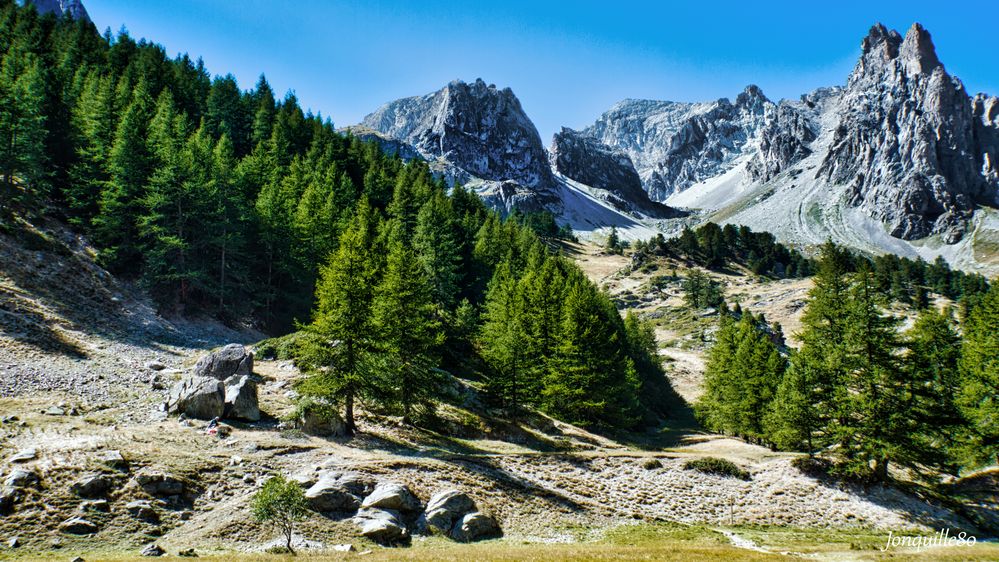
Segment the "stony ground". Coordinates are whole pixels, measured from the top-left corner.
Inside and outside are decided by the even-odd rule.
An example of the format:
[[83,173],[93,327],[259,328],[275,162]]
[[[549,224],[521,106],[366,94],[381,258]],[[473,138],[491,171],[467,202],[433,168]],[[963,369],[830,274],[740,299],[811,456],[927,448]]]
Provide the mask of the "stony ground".
[[[255,336],[206,322],[171,322],[159,317],[138,293],[100,273],[84,246],[57,240],[58,229],[29,253],[24,241],[0,234],[3,265],[0,275],[0,482],[22,469],[39,477],[23,491],[9,514],[0,516],[0,556],[73,558],[69,554],[98,552],[113,558],[132,555],[152,541],[173,552],[192,547],[202,554],[260,551],[274,542],[276,532],[253,521],[247,500],[270,474],[307,478],[323,470],[353,471],[407,484],[424,501],[443,487],[463,489],[502,523],[507,551],[450,549],[449,543],[417,541],[412,556],[455,560],[474,551],[484,559],[580,559],[571,545],[586,544],[619,560],[623,547],[644,544],[618,529],[654,529],[650,557],[682,559],[661,542],[696,535],[691,552],[731,559],[733,552],[752,557],[776,534],[755,529],[804,529],[806,533],[867,533],[867,540],[887,530],[972,529],[973,525],[945,508],[892,488],[856,488],[809,478],[791,466],[792,456],[700,432],[687,415],[679,415],[655,433],[606,437],[535,414],[516,420],[482,409],[474,400],[474,384],[464,383],[453,404],[444,406],[435,431],[406,427],[393,418],[362,413],[359,435],[352,439],[324,439],[281,428],[278,421],[292,409],[292,382],[301,375],[288,362],[258,361],[262,422],[232,425],[232,434],[223,439],[205,434],[201,423],[183,422],[160,411],[166,389],[209,348],[228,341],[249,341]],[[698,393],[704,334],[714,320],[707,318],[693,330],[664,322],[659,326],[664,355],[680,393],[689,400]],[[627,261],[580,246],[576,257],[621,300],[636,294],[645,315],[673,305],[678,296],[645,291],[654,272],[625,276],[618,273]],[[348,515],[311,517],[299,530],[300,539],[320,548],[345,543],[380,557],[378,546],[357,537]],[[704,474],[683,468],[685,460],[708,456],[725,457],[751,473],[749,481]],[[90,474],[104,475],[112,484],[106,506],[97,506],[71,492],[71,484]],[[747,299],[772,300],[774,309],[791,305],[805,285],[746,289]],[[184,492],[164,497],[137,484],[151,472],[180,481]],[[60,532],[59,525],[79,515],[97,526],[93,534],[81,537]],[[137,516],[127,504],[146,499],[155,516]],[[128,466],[110,466],[101,459],[110,451],[120,451]],[[517,550],[516,545],[537,545],[537,551]],[[73,270],[89,271],[84,282]],[[768,552],[791,548],[777,543]],[[22,451],[29,459],[11,462]],[[5,547],[15,537],[20,547]]]

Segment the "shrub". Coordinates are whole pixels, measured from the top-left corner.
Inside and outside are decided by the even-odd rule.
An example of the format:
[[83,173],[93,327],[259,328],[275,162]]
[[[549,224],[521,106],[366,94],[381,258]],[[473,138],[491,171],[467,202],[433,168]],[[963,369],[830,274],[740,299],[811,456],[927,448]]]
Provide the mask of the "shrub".
[[731,477],[749,481],[751,478],[749,472],[741,468],[734,463],[725,459],[709,457],[689,460],[684,463],[683,468],[689,470],[695,470],[704,473],[727,477]]
[[255,354],[257,358],[264,360],[279,360],[283,361],[295,358],[297,348],[301,335],[298,331],[284,336],[264,340],[256,344],[255,349]]
[[658,469],[663,467],[662,463],[658,459],[654,458],[649,458],[644,461],[642,466],[647,470],[653,470]]

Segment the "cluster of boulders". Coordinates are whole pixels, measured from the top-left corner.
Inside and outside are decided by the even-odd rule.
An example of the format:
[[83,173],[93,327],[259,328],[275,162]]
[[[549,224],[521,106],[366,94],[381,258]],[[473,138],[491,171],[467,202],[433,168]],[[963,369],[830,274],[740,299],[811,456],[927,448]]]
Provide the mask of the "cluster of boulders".
[[238,344],[230,344],[220,350],[202,357],[195,366],[192,374],[179,381],[171,390],[167,405],[168,411],[182,414],[186,417],[207,420],[218,418],[258,421],[260,417],[257,388],[258,381],[253,373],[253,354]]
[[413,534],[437,533],[462,542],[468,542],[501,536],[502,531],[494,518],[479,511],[474,501],[466,493],[456,490],[446,490],[434,494],[425,507],[405,485],[389,481],[377,483],[357,473],[325,472],[315,481],[308,476],[296,476],[296,480],[308,488],[304,496],[313,510],[324,513],[355,513],[352,520],[358,527],[360,534],[382,544],[403,544],[408,542]]

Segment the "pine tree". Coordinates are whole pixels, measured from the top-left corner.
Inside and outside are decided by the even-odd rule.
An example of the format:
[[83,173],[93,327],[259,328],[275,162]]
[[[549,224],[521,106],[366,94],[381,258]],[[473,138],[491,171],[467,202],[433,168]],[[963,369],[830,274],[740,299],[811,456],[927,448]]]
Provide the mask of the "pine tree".
[[529,366],[526,362],[525,352],[529,337],[524,324],[524,301],[518,289],[518,282],[509,263],[505,262],[499,265],[491,281],[486,295],[480,339],[483,357],[489,366],[491,373],[487,383],[488,392],[498,398],[504,404],[516,408],[535,398],[533,381],[526,376]]
[[72,113],[76,159],[69,172],[69,181],[64,194],[74,224],[89,228],[93,219],[99,211],[100,195],[108,180],[107,167],[114,138],[113,82],[109,77],[101,76],[95,71],[87,74],[86,81]]
[[990,289],[972,309],[963,325],[964,333],[959,363],[961,379],[961,387],[958,398],[960,410],[967,420],[969,428],[967,455],[970,464],[987,464],[999,461],[999,372],[999,283],[993,283]]
[[452,311],[458,302],[459,289],[462,282],[461,273],[461,260],[463,252],[463,245],[458,237],[458,224],[449,200],[442,192],[436,192],[422,207],[417,214],[413,233],[412,244],[424,268],[430,283],[433,300],[445,310]]
[[843,338],[846,352],[846,372],[843,381],[846,399],[838,404],[838,415],[833,418],[826,430],[839,446],[836,454],[841,457],[840,471],[846,474],[864,476],[870,474],[883,481],[888,479],[890,461],[904,461],[908,451],[905,445],[908,435],[908,413],[904,406],[904,373],[899,363],[898,356],[901,346],[898,336],[898,318],[883,314],[872,271],[864,265],[857,274],[848,298]]
[[848,274],[850,267],[849,255],[828,241],[821,247],[817,273],[802,320],[803,328],[796,338],[801,342],[800,351],[791,355],[789,368],[777,390],[777,395],[768,420],[770,440],[784,448],[805,445],[810,452],[833,443],[833,435],[826,429],[833,422],[845,426],[850,416],[846,383],[848,368],[848,351],[844,335],[847,328],[850,285]]
[[310,374],[302,387],[302,394],[341,403],[344,407],[344,418],[348,431],[355,432],[354,406],[357,399],[370,391],[370,375],[368,356],[374,347],[376,334],[371,315],[374,290],[378,277],[378,268],[372,257],[377,250],[373,247],[375,236],[375,222],[373,213],[366,200],[362,200],[359,204],[355,217],[341,236],[338,249],[322,269],[316,292],[317,303],[312,322],[306,329],[310,337],[300,353],[300,359]]
[[[44,99],[45,93],[44,72],[41,62],[34,56],[12,52],[7,54],[0,69],[0,172],[3,184],[0,188],[0,211],[16,199],[25,199],[24,195],[46,196],[45,176],[46,154],[44,149],[45,129]],[[18,190],[18,183],[23,190]]]
[[907,464],[918,470],[928,467],[956,474],[957,446],[955,436],[961,437],[965,422],[957,408],[956,401],[960,391],[960,378],[958,370],[961,339],[955,328],[951,311],[928,309],[921,312],[913,327],[905,333],[906,352],[902,363],[907,373],[905,409],[909,424],[906,432],[908,453]]
[[102,194],[99,213],[95,220],[95,238],[102,248],[99,256],[102,263],[115,272],[126,274],[136,274],[141,268],[142,255],[138,244],[139,236],[136,221],[141,212],[141,202],[145,194],[145,186],[151,172],[150,156],[146,141],[148,118],[154,108],[143,80],[136,86],[133,96],[117,129],[109,163],[111,178],[107,187]]
[[413,251],[405,246],[398,233],[390,235],[387,262],[384,275],[375,292],[372,309],[373,321],[378,337],[377,346],[382,355],[395,399],[402,405],[404,423],[411,423],[414,407],[431,408],[441,386],[440,377],[436,369],[439,358],[439,348],[443,343],[443,333],[436,317],[436,308],[431,299],[431,286],[423,266]]
[[170,307],[177,307],[186,303],[190,287],[192,272],[190,260],[190,215],[194,204],[185,184],[192,171],[193,159],[186,158],[184,148],[187,131],[186,119],[176,113],[171,94],[164,91],[157,102],[155,114],[149,126],[149,150],[153,169],[141,201],[143,207],[137,222],[143,241],[142,250],[144,261],[142,274],[144,282],[157,300]]
[[826,419],[822,412],[816,409],[816,405],[823,403],[826,393],[825,382],[810,362],[800,359],[797,353],[792,350],[788,363],[788,367],[781,380],[764,420],[768,440],[782,450],[803,450],[812,455],[816,450],[820,435]]
[[638,421],[640,413],[638,398],[640,383],[632,361],[624,352],[622,344],[622,327],[620,317],[610,301],[588,282],[581,280],[568,286],[557,352],[544,379],[541,395],[542,407],[559,418],[585,425],[603,424],[619,427],[630,427]]

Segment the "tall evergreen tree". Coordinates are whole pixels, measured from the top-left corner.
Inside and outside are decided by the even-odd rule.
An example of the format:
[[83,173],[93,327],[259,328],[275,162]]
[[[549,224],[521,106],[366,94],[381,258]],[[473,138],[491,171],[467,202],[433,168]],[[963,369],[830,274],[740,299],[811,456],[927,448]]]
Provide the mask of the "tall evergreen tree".
[[2,179],[0,190],[0,210],[16,199],[23,199],[24,194],[44,198],[46,194],[45,176],[46,154],[44,148],[44,141],[46,133],[44,108],[45,94],[44,71],[40,60],[34,56],[11,52],[4,57],[0,72],[0,172]]
[[971,310],[963,325],[964,335],[959,363],[961,378],[961,388],[958,399],[960,410],[969,422],[967,455],[972,464],[983,464],[999,462],[999,389],[999,306],[999,284],[993,283],[989,290]]
[[367,356],[374,348],[376,334],[371,314],[375,286],[378,280],[378,266],[373,262],[375,233],[375,221],[372,210],[365,200],[361,200],[354,218],[341,236],[338,249],[322,269],[317,291],[317,304],[312,323],[305,329],[310,336],[299,356],[310,374],[302,387],[301,393],[344,404],[344,422],[349,432],[356,431],[354,411],[356,399],[370,391],[369,362]]
[[112,271],[125,274],[136,274],[140,269],[142,258],[138,244],[139,236],[136,221],[141,212],[141,202],[145,194],[145,187],[152,170],[146,138],[148,123],[147,119],[153,110],[153,104],[144,81],[140,81],[133,92],[132,98],[117,129],[109,163],[111,174],[110,182],[102,194],[99,213],[94,222],[96,239],[102,248],[99,259]]
[[395,398],[402,406],[404,423],[411,423],[414,407],[431,408],[441,386],[439,371],[435,369],[439,356],[439,347],[443,344],[444,338],[440,323],[436,317],[436,308],[431,299],[431,286],[424,267],[413,251],[404,244],[398,233],[389,237],[389,247],[385,273],[375,292],[372,309],[373,321],[378,337],[377,347],[381,353]]
[[529,340],[524,323],[524,301],[518,289],[518,281],[509,263],[505,262],[499,265],[490,283],[486,297],[480,338],[483,356],[489,366],[491,373],[487,383],[488,391],[506,405],[516,408],[534,399],[537,380],[527,377],[529,366],[526,362],[526,347]]

